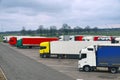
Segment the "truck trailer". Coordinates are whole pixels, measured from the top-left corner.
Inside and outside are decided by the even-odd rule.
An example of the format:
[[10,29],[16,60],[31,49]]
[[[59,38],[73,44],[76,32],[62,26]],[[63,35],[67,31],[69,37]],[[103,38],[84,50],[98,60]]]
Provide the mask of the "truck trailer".
[[96,70],[96,69],[100,67],[101,69],[101,67],[103,68],[107,68],[109,72],[110,71],[111,73],[115,73],[119,71],[118,70],[120,66],[120,44],[98,44],[100,45],[96,45],[88,46],[88,47],[81,50],[80,53],[80,58],[79,58],[80,60],[78,62],[78,66],[79,70],[82,70],[87,72]]
[[93,39],[95,41],[112,41],[113,37],[114,36],[94,36]]
[[51,42],[42,42],[40,45],[40,52],[39,50],[40,54],[40,57],[44,58],[47,57],[51,57],[52,55],[56,55],[56,57],[65,58],[71,58],[78,59],[79,57],[79,51],[84,48],[93,44],[108,43],[112,43],[109,41],[53,41]]
[[55,41],[59,39],[56,37],[38,37],[40,38],[36,37],[31,37],[29,38],[23,38],[17,41],[17,45],[15,45],[19,48],[26,48],[39,47],[39,44],[42,42],[51,41]]

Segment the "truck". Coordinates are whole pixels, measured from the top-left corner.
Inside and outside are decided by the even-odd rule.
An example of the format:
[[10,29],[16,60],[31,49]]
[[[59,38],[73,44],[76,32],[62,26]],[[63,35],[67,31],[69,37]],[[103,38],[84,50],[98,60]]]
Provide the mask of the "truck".
[[15,37],[13,36],[3,36],[3,41],[4,43],[8,43],[11,37]]
[[113,36],[94,36],[93,39],[95,41],[111,41],[113,38]]
[[75,37],[75,41],[83,41],[83,37],[85,36],[82,35],[76,35]]
[[22,38],[33,37],[31,36],[12,36],[14,37],[10,37],[9,41],[8,41],[10,45],[15,46],[17,44],[17,40],[21,39]]
[[60,37],[59,35],[59,40],[62,41],[67,41],[74,40],[74,36],[70,35],[61,35]]
[[113,36],[84,36],[82,40],[85,41],[111,41],[113,38]]
[[82,35],[74,35],[73,37],[73,35],[69,37],[69,41],[83,41],[84,36]]
[[19,48],[26,48],[39,47],[39,44],[42,42],[51,41],[55,41],[59,39],[56,37],[38,37],[40,38],[36,37],[30,37],[28,38],[23,38],[18,40],[16,46]]
[[78,59],[79,57],[79,51],[84,48],[93,44],[108,43],[112,43],[109,41],[53,41],[49,42],[42,42],[40,45],[40,51],[39,49],[40,57],[44,58],[49,57],[50,57],[54,56],[58,58],[67,58]]
[[113,36],[102,36],[98,35],[100,36],[88,35],[61,35],[63,36],[59,36],[59,40],[62,41],[111,41],[113,38]]
[[59,41],[82,41],[83,36],[81,35],[61,35],[63,36],[59,36]]
[[14,46],[15,44],[16,46],[17,41],[17,37],[11,37],[9,41],[9,44]]
[[88,72],[96,70],[99,68],[103,68],[103,69],[105,68],[112,73],[117,73],[119,69],[120,65],[120,44],[99,44],[97,45],[93,45],[86,47],[88,48],[81,49],[78,62],[78,69],[80,70],[84,70],[82,71]]

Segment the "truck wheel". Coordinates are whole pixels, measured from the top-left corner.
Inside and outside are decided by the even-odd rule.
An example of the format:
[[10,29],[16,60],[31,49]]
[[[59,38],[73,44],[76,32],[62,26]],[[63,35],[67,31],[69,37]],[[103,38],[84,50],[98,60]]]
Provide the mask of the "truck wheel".
[[112,67],[111,69],[110,67],[110,72],[113,73],[113,74],[118,72],[118,68],[114,67]]
[[32,47],[33,46],[29,46],[30,50]]
[[48,54],[47,53],[46,58],[50,58],[50,55]]
[[61,59],[63,57],[59,54],[58,53],[57,58]]
[[95,68],[93,67],[91,67],[91,71],[95,71]]
[[45,54],[43,54],[43,58],[47,58],[47,55]]
[[43,58],[43,56],[44,55],[40,54],[40,57]]
[[84,66],[83,69],[85,72],[90,72],[91,69],[90,66]]

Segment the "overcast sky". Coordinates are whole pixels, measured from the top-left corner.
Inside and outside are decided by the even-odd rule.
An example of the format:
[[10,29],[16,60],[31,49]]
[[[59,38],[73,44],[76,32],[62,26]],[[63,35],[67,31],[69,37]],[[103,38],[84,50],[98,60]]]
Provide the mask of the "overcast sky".
[[1,0],[0,3],[0,31],[6,31],[21,30],[24,25],[26,28],[27,29],[37,29],[39,25],[44,25],[45,28],[49,28],[49,26],[55,25],[58,27],[56,28],[61,28],[63,23],[66,23],[72,27],[79,26],[84,28],[85,26],[89,25],[92,27],[98,26],[99,27],[103,26],[106,27],[114,27],[113,24],[120,24],[120,0]]

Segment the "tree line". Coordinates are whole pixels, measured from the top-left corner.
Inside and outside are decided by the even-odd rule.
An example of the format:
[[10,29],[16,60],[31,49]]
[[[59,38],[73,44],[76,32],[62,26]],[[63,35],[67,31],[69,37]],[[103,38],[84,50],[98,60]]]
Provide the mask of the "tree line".
[[20,31],[22,35],[30,34],[31,35],[37,35],[35,34],[42,36],[53,36],[66,35],[78,35],[84,33],[82,32],[86,33],[85,32],[89,33],[91,31],[97,32],[98,28],[97,27],[91,28],[89,27],[91,26],[87,26],[84,28],[77,26],[73,28],[70,28],[72,27],[67,24],[63,24],[61,28],[57,29],[57,27],[55,26],[50,26],[49,29],[44,27],[43,25],[40,25],[37,30],[26,30],[24,26],[21,31]]
[[57,29],[57,27],[55,26],[51,26],[48,28],[46,28],[42,25],[38,26],[38,29],[34,30],[26,30],[25,26],[24,28],[23,26],[21,31],[16,31],[12,32],[14,31],[8,32],[5,33],[11,34],[10,33],[22,35],[26,35],[41,36],[51,36],[49,37],[53,36],[68,35],[103,35],[114,36],[112,35],[116,36],[120,36],[120,28],[107,28],[101,29],[97,27],[91,28],[89,25],[83,28],[84,27],[75,26],[77,27],[72,28],[67,24],[63,24],[61,28]]

